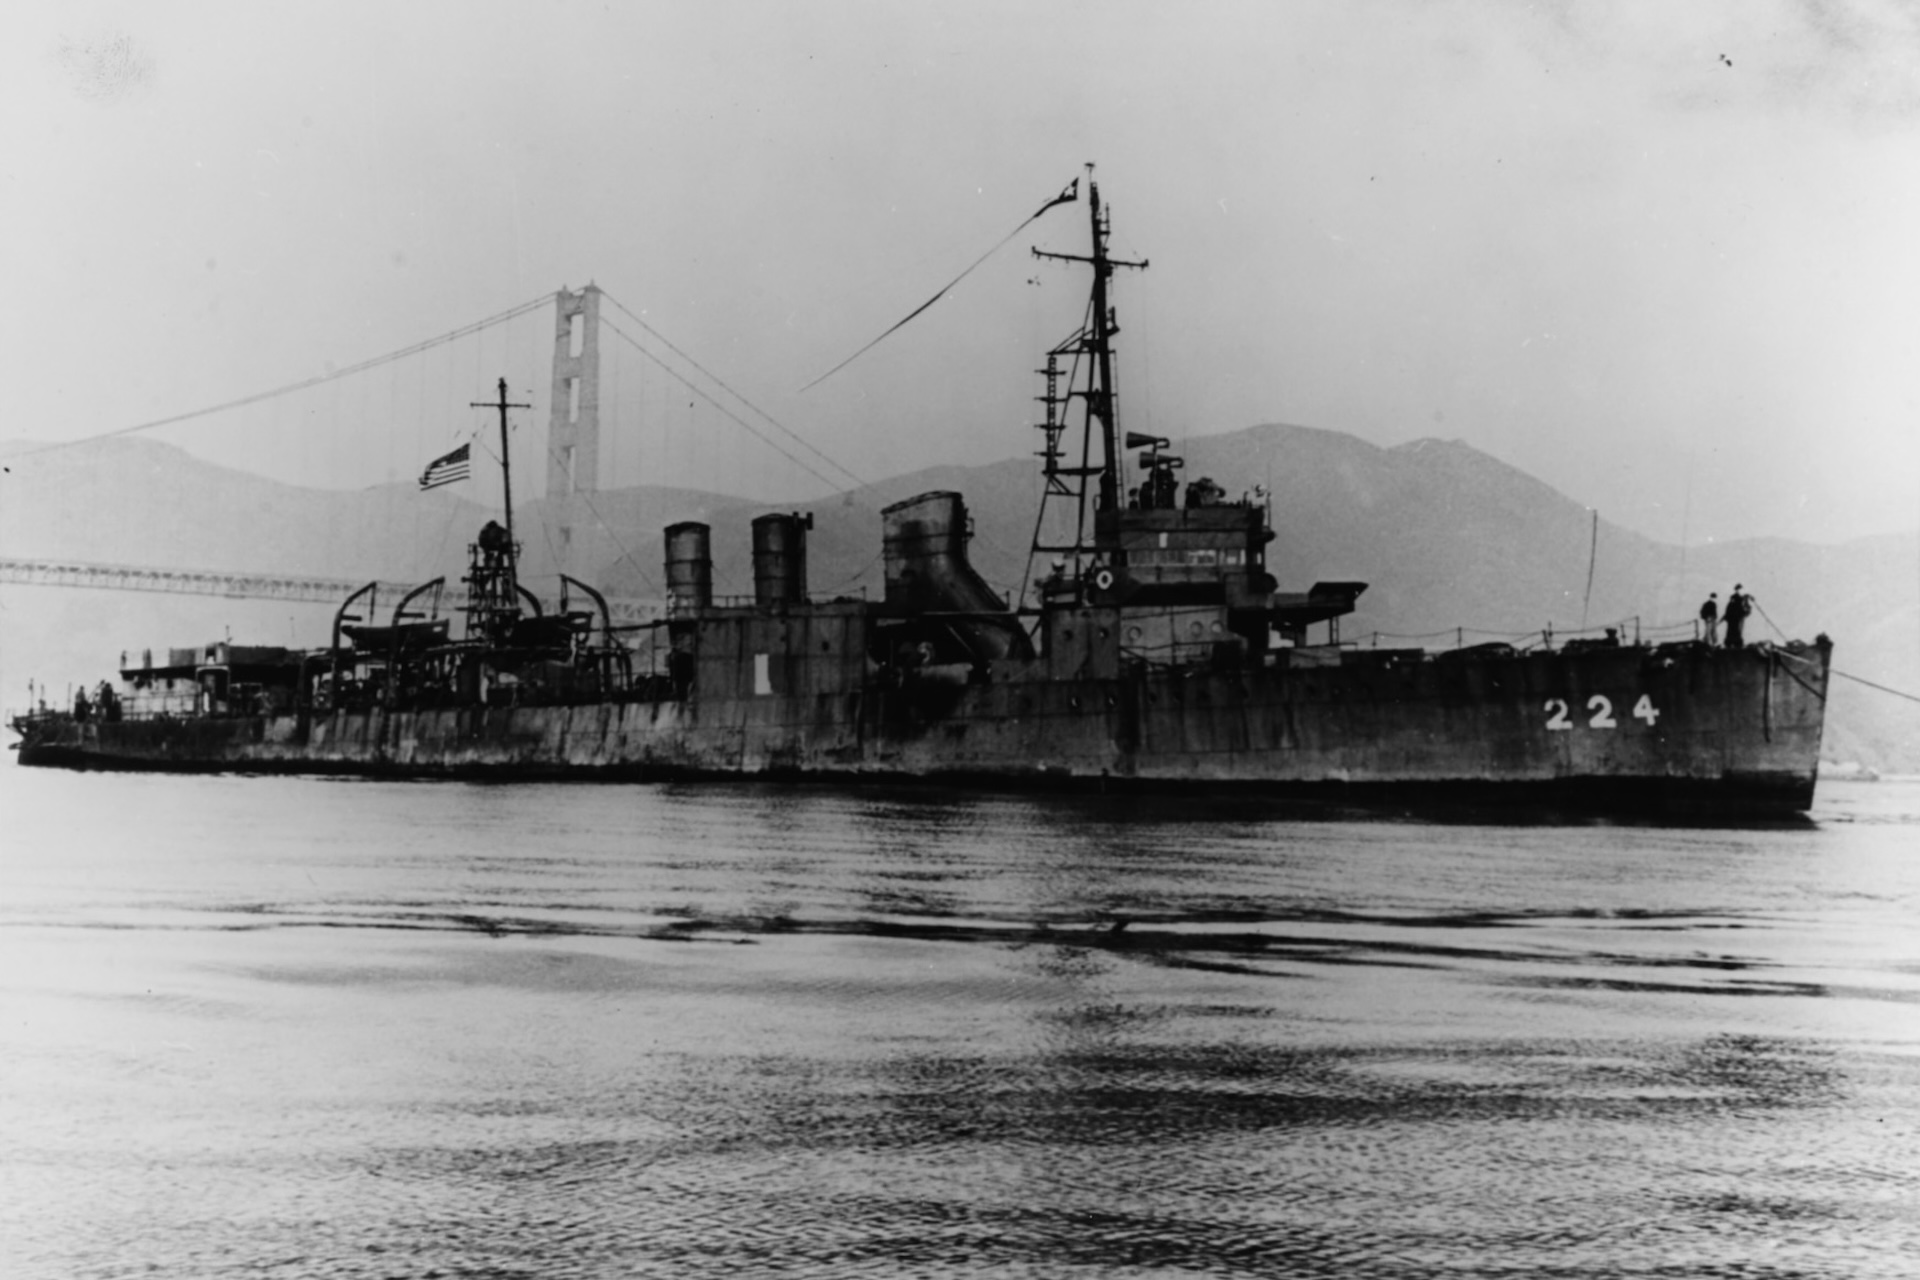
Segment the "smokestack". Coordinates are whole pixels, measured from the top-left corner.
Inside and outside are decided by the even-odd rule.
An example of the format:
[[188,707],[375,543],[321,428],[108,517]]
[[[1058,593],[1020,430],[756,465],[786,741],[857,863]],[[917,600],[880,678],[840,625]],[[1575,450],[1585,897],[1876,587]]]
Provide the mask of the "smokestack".
[[966,547],[968,520],[964,501],[958,492],[936,490],[888,506],[883,510],[885,598],[889,607],[924,610],[979,607],[979,601],[962,601],[953,586],[955,578],[970,575]]
[[921,612],[949,612],[982,616],[948,620],[945,627],[961,651],[948,660],[986,661],[1003,658],[1031,658],[1032,650],[1028,636],[1003,599],[968,562],[969,519],[963,498],[954,491],[932,491],[887,507],[882,511],[886,611],[898,617]]
[[665,571],[670,610],[705,609],[712,605],[712,565],[710,553],[710,526],[699,522],[683,522],[669,526],[665,531]]
[[807,597],[806,534],[813,525],[812,513],[777,513],[760,516],[752,522],[752,555],[756,605],[761,608],[804,603]]

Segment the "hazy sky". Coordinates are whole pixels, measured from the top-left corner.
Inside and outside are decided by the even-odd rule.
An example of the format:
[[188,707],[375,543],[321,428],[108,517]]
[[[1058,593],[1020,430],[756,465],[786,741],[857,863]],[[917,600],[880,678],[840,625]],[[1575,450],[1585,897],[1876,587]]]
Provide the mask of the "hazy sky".
[[[1078,323],[1084,275],[1028,257],[1029,244],[1084,252],[1085,205],[1057,208],[909,327],[812,392],[796,390],[909,310],[1093,162],[1115,217],[1115,251],[1153,264],[1119,281],[1124,426],[1180,437],[1280,420],[1349,432],[1386,446],[1428,436],[1463,439],[1641,531],[1673,542],[1772,533],[1825,541],[1920,524],[1915,342],[1920,340],[1920,5],[1869,2],[1056,4],[558,3],[120,5],[12,5],[0,20],[1,350],[10,373],[7,438],[71,439],[229,400],[382,354],[591,278],[754,402],[862,477],[1029,452],[1040,354]],[[411,473],[445,429],[368,446],[342,424],[483,393],[506,354],[458,355],[458,397],[405,372],[315,407],[238,416],[226,431],[160,434],[197,451],[326,483],[362,484]],[[654,481],[800,491],[811,481],[721,419],[660,390],[628,447]]]

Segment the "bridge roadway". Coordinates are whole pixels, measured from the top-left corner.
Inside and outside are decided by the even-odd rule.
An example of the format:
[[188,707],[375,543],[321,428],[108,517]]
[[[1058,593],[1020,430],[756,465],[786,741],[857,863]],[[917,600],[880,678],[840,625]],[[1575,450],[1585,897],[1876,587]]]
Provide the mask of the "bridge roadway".
[[[222,597],[338,604],[367,581],[313,576],[292,576],[230,571],[181,569],[70,560],[42,560],[0,557],[0,583],[217,596]],[[608,608],[616,627],[653,621],[664,615],[663,603],[656,601],[608,598]],[[396,603],[419,583],[379,581],[375,598],[384,603]],[[466,606],[465,589],[449,587],[440,592],[440,608],[447,613],[457,613]]]

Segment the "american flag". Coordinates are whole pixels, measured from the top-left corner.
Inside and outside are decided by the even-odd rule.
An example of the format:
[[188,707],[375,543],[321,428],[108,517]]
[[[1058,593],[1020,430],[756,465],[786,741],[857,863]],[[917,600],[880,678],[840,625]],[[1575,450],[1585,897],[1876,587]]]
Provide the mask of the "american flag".
[[467,479],[470,473],[470,444],[464,444],[430,463],[420,477],[419,486],[422,491]]

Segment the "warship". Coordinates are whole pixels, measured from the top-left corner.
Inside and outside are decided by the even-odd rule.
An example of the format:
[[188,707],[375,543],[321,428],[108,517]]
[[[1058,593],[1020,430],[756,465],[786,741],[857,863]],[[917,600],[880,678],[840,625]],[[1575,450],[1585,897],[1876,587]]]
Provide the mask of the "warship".
[[[326,647],[303,649],[223,643],[123,656],[118,684],[15,716],[19,764],[87,769],[331,773],[393,777],[911,779],[947,784],[1241,793],[1361,804],[1404,799],[1625,811],[1790,814],[1808,809],[1814,792],[1832,645],[1828,639],[1727,647],[1696,639],[1654,644],[1618,635],[1435,651],[1343,645],[1338,631],[1366,584],[1332,580],[1283,591],[1266,569],[1275,513],[1262,485],[1235,497],[1207,476],[1185,482],[1167,439],[1120,430],[1115,379],[1115,272],[1147,266],[1110,256],[1110,214],[1088,174],[1089,253],[1032,253],[1089,269],[1092,288],[1081,324],[1044,356],[1040,461],[1045,483],[1029,563],[1042,566],[1031,590],[1003,597],[969,563],[969,510],[958,492],[925,492],[882,511],[883,596],[819,598],[808,591],[806,512],[772,512],[751,522],[753,595],[715,595],[709,526],[685,521],[664,530],[665,607],[645,623],[618,626],[602,594],[567,575],[551,608],[520,581],[509,473],[503,522],[488,521],[471,545],[460,607],[439,578],[407,591],[382,615],[375,583],[342,602]],[[503,379],[498,402],[504,466],[508,403]]]

